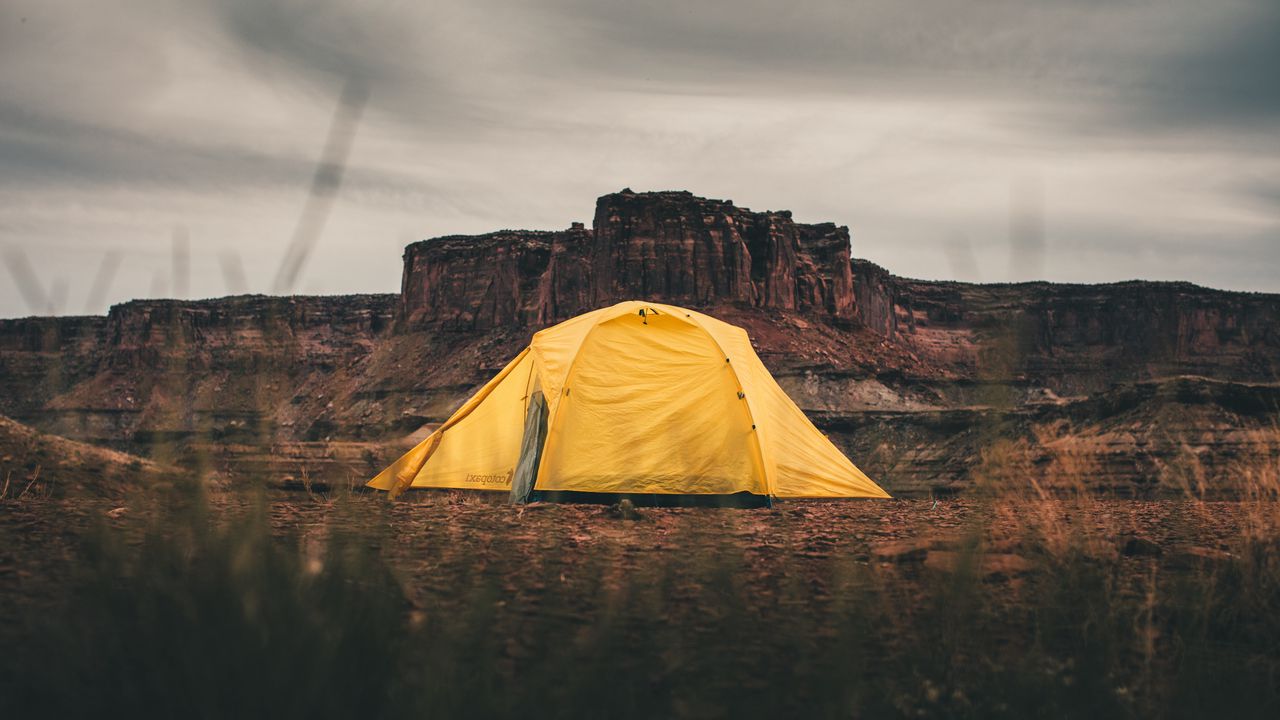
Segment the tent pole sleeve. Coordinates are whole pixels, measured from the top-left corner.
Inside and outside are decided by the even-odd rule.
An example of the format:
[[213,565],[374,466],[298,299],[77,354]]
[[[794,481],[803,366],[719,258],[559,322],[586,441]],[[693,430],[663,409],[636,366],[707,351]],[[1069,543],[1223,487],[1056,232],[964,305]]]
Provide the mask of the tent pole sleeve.
[[[742,395],[747,407],[747,415],[751,424],[751,431],[754,442],[760,469],[764,476],[763,478],[767,495],[772,496],[776,494],[776,483],[775,474],[767,463],[760,438],[762,431],[756,418],[752,403],[752,397],[748,395],[734,364],[729,361],[728,365],[737,386],[737,391]],[[703,331],[720,353],[720,355],[728,360],[728,356],[712,332],[700,324],[696,323]]]
[[549,450],[556,435],[557,419],[565,389],[569,388],[580,352],[600,324],[597,320],[583,335],[575,350],[560,387],[556,391],[556,397],[548,401],[544,393],[544,399],[547,403],[548,410],[547,433],[535,475],[535,488],[537,479],[545,476],[545,465],[550,454]]

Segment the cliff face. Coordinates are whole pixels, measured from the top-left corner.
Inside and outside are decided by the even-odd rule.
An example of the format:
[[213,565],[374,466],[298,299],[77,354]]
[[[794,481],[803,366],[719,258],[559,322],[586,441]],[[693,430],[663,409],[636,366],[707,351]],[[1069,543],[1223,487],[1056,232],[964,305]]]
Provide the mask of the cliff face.
[[[645,298],[722,312],[730,308],[768,310],[778,322],[789,314],[835,328],[866,328],[914,359],[918,379],[957,378],[973,381],[1041,385],[1063,395],[1102,390],[1112,384],[1188,373],[1235,380],[1275,379],[1280,371],[1280,305],[1274,296],[1216,291],[1184,283],[1131,282],[1106,285],[1013,284],[988,285],[907,280],[863,260],[851,259],[848,228],[794,222],[789,212],[753,212],[726,201],[698,198],[686,192],[637,193],[625,191],[598,198],[592,229],[577,224],[565,231],[504,231],[474,237],[452,236],[422,241],[406,248],[399,317],[401,330],[483,332],[496,328],[539,327],[622,299]],[[883,372],[889,358],[857,348],[846,359],[864,371]]]
[[33,317],[0,320],[0,415],[23,418],[39,414],[47,401],[64,393],[94,370],[104,341],[105,317]]
[[564,232],[510,231],[429,239],[406,248],[401,294],[328,297],[236,297],[202,301],[137,301],[114,307],[106,317],[0,320],[0,412],[45,431],[185,465],[262,478],[287,474],[356,481],[374,472],[451,412],[547,324],[623,299],[647,298],[696,307],[747,329],[764,363],[825,433],[891,492],[953,491],[993,477],[1012,483],[1029,474],[1043,484],[1087,474],[1091,486],[1138,492],[1185,482],[1186,472],[1214,485],[1280,459],[1280,296],[1216,291],[1181,283],[982,285],[905,279],[850,255],[848,230],[833,224],[797,224],[787,212],[756,212],[682,192],[622,193],[600,197],[591,228],[576,223]]
[[917,281],[894,277],[871,263],[855,259],[852,269],[863,322],[870,328],[932,362],[952,367],[975,379],[1040,383],[1064,394],[1102,390],[1114,383],[1188,374],[1233,380],[1270,382],[1280,378],[1280,299],[1273,295],[1212,290],[1187,283],[1131,282],[1102,285],[1035,283],[996,285]]
[[113,307],[106,318],[72,319],[61,334],[38,327],[52,323],[50,319],[3,321],[0,333],[0,374],[9,390],[0,401],[0,412],[53,433],[116,447],[144,450],[146,445],[201,433],[244,434],[259,441],[275,433],[275,428],[296,423],[296,408],[310,399],[294,399],[295,391],[308,380],[322,377],[367,355],[390,327],[395,313],[395,295],[299,298],[246,296],[207,301],[136,301]]
[[448,236],[410,245],[405,252],[400,306],[401,326],[405,328],[432,328],[465,331],[481,331],[512,324],[525,325],[540,314],[540,288],[551,254],[555,233],[530,231],[503,231],[479,236]]
[[365,349],[391,327],[395,295],[356,295],[352,296],[302,297],[241,296],[211,301],[179,301],[157,300],[135,301],[112,307],[104,323],[102,341],[103,358],[109,366],[152,365],[159,355],[189,358],[207,367],[216,367],[225,358],[234,358],[236,363],[245,358],[259,358],[279,365],[304,356],[310,368],[328,369],[342,361],[354,346]]
[[636,193],[625,191],[599,198],[592,230],[579,225],[562,232],[507,231],[472,237],[449,236],[416,243],[406,250],[401,312],[405,328],[475,330],[512,325],[547,324],[621,299],[644,298],[695,307],[732,305],[812,313],[839,324],[852,321],[856,312],[849,261],[849,230],[832,224],[806,225],[793,222],[790,212],[753,212],[726,201],[698,198],[686,192]]

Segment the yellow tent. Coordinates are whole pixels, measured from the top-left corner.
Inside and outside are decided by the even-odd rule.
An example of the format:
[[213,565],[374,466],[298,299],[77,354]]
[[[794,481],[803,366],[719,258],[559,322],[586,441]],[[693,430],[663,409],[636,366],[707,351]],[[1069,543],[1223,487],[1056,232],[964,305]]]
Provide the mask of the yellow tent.
[[745,330],[699,313],[668,305],[629,301],[581,315],[534,334],[532,342],[438,429],[367,484],[397,494],[407,488],[460,488],[509,491],[515,500],[569,493],[688,495],[729,495],[741,493],[770,497],[889,497],[818,431],[778,385],[753,350]]

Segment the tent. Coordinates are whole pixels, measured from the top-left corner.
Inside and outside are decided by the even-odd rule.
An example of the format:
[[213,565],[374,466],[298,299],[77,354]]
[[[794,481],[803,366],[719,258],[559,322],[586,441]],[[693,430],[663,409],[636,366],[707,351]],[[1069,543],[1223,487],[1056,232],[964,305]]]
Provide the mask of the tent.
[[819,432],[768,372],[743,329],[690,310],[662,304],[630,301],[586,313],[534,334],[531,343],[433,433],[367,484],[397,494],[408,488],[461,488],[510,492],[513,501],[628,496],[670,500],[672,496],[742,496],[760,498],[890,497]]

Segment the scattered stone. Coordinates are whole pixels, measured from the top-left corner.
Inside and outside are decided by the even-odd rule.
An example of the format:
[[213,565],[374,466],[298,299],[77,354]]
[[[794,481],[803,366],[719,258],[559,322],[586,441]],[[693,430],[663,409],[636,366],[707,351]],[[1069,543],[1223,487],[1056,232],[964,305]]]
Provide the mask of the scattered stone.
[[982,570],[984,577],[990,578],[1005,577],[1011,577],[1029,572],[1034,568],[1032,562],[1023,556],[1012,554],[1003,553],[999,554],[985,554],[982,561]]
[[1172,550],[1166,564],[1172,567],[1187,568],[1204,568],[1222,564],[1232,561],[1235,557],[1232,553],[1216,548],[1197,546],[1184,546]]
[[1162,547],[1156,542],[1148,538],[1137,535],[1132,535],[1123,539],[1121,546],[1121,552],[1124,556],[1131,557],[1159,557],[1163,552]]
[[[1034,568],[1031,561],[1022,556],[1009,553],[985,553],[976,557],[979,571],[984,579],[1009,578],[1029,572]],[[944,572],[953,572],[959,569],[965,560],[964,553],[952,550],[929,550],[924,561],[925,567]]]
[[896,563],[908,563],[923,562],[929,553],[928,542],[895,542],[885,544],[872,548],[872,554],[878,561]]
[[620,502],[609,507],[607,512],[610,516],[618,519],[634,521],[642,520],[643,516],[635,507],[633,502],[628,498],[624,498]]

